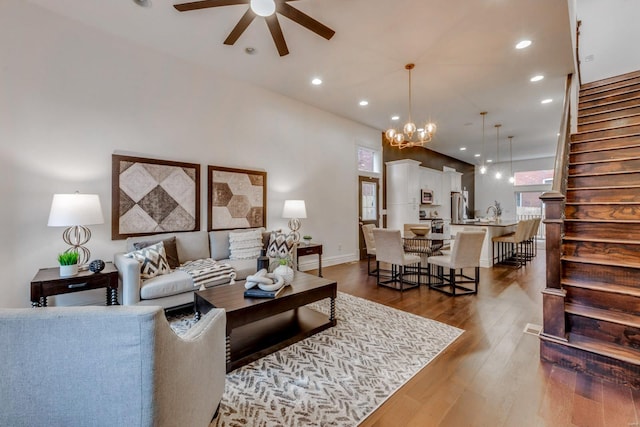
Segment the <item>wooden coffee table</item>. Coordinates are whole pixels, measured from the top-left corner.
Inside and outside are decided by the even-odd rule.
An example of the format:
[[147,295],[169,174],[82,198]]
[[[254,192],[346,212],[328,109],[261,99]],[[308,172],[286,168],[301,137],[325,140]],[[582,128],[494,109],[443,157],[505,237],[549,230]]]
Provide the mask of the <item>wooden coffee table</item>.
[[[226,366],[228,372],[328,328],[336,325],[335,312],[335,301],[337,294],[337,282],[296,271],[292,285],[288,286],[278,297],[272,299],[244,298],[244,281],[233,284],[217,286],[203,291],[194,292],[194,308],[196,320],[213,308],[223,308],[226,312]],[[330,297],[330,315],[328,316],[304,306],[307,304]]]

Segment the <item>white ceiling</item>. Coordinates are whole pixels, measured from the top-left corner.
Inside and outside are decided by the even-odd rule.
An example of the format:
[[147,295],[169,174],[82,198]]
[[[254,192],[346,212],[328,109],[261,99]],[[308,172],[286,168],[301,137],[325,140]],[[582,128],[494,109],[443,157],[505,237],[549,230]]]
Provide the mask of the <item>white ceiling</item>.
[[[330,42],[284,17],[278,16],[291,54],[280,58],[262,17],[257,17],[234,46],[223,45],[223,41],[246,10],[247,5],[226,6],[180,13],[171,6],[181,1],[151,0],[150,7],[140,7],[130,0],[28,0],[47,9],[139,44],[209,67],[214,75],[220,74],[265,88],[382,131],[391,124],[390,117],[397,113],[405,121],[408,114],[408,74],[403,67],[410,62],[417,64],[413,74],[413,118],[418,122],[429,118],[438,124],[438,132],[428,148],[471,163],[480,162],[473,155],[481,152],[482,130],[480,111],[486,111],[485,156],[496,160],[496,123],[500,123],[500,160],[508,160],[508,135],[513,135],[513,160],[554,156],[561,113],[565,78],[573,69],[570,25],[566,0],[300,0],[290,4],[336,31]],[[534,41],[530,48],[517,51],[513,45],[525,38]],[[528,82],[531,76],[544,73],[545,79],[537,83]],[[325,82],[320,87],[312,86],[310,80],[317,76]],[[552,97],[552,104],[542,105],[540,100]],[[246,46],[256,48],[253,55],[245,53]],[[363,108],[357,104],[363,98],[370,104]]]

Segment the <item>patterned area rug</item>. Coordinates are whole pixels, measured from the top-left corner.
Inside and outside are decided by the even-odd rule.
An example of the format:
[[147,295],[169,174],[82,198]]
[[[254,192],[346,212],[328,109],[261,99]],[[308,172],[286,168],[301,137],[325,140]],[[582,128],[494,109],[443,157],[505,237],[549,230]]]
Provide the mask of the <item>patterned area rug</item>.
[[[252,426],[351,426],[356,426],[398,389],[463,333],[461,329],[339,292],[336,304],[337,325],[227,374],[225,391],[215,426],[219,427]],[[178,334],[190,326],[192,318],[184,317],[171,322]],[[326,314],[329,310],[329,300],[324,300],[309,306]]]

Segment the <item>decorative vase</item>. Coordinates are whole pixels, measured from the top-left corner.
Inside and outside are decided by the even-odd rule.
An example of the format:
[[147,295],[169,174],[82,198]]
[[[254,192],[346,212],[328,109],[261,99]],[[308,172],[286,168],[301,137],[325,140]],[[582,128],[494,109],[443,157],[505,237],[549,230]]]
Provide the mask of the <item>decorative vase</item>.
[[309,246],[311,242],[311,239],[304,239],[305,246]]
[[294,275],[294,270],[290,267],[286,265],[279,265],[278,267],[274,269],[273,273],[274,275],[282,277],[284,281],[287,285],[292,283]]
[[60,265],[60,277],[69,277],[74,276],[78,274],[78,264],[73,264],[71,265]]

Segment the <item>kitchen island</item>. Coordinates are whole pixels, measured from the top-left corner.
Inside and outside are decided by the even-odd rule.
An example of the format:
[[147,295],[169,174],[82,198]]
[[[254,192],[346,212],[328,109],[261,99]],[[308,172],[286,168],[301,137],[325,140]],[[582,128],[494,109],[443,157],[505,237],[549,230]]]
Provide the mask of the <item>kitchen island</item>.
[[494,258],[493,253],[493,246],[492,241],[493,237],[499,236],[515,232],[518,221],[513,219],[505,220],[504,219],[497,221],[483,222],[471,220],[455,223],[451,223],[450,233],[452,237],[452,248],[455,243],[454,235],[466,229],[479,230],[485,230],[485,238],[483,244],[480,260],[480,267],[492,267]]

